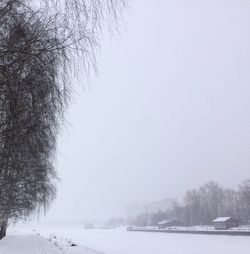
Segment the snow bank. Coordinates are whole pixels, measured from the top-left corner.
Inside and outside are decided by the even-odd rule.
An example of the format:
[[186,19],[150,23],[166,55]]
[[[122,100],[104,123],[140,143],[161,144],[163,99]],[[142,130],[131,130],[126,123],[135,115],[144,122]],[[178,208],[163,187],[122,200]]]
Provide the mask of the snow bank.
[[10,235],[12,236],[7,236],[7,237],[0,241],[0,253],[3,254],[62,254],[60,250],[58,249],[51,243],[45,239],[36,235]]
[[34,234],[27,234],[17,233],[19,234],[11,235],[6,237],[0,241],[0,254],[103,254],[101,253],[82,246],[78,246],[70,240],[63,238],[57,238],[54,234],[47,238],[42,236],[38,233]]

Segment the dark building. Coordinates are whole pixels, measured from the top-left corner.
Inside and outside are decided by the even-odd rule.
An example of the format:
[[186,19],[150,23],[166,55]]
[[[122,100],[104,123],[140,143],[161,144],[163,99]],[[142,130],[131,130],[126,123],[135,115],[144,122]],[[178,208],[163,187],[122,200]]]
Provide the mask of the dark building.
[[159,229],[163,229],[168,227],[172,227],[183,226],[183,225],[180,221],[176,220],[165,220],[163,221],[162,221],[157,224]]
[[223,230],[228,229],[234,227],[238,227],[239,225],[239,221],[231,217],[219,217],[214,220],[213,219],[213,224],[215,228],[215,229],[219,230]]

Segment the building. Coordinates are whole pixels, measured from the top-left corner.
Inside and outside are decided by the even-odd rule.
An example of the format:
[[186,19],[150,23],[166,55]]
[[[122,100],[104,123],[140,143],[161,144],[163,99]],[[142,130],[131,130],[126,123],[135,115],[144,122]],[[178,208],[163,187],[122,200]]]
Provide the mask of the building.
[[166,220],[162,221],[157,224],[159,229],[163,229],[168,227],[172,227],[183,226],[183,224],[179,221],[174,219],[172,220]]
[[239,225],[239,221],[231,217],[219,217],[214,220],[213,221],[214,228],[218,230],[223,230],[228,229],[234,227],[238,227]]

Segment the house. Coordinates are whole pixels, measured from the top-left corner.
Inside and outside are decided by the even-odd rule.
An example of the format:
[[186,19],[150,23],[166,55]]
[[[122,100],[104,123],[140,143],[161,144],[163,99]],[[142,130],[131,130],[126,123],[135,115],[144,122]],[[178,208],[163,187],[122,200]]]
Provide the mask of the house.
[[158,223],[157,224],[159,229],[163,229],[168,227],[172,227],[183,226],[183,224],[179,221],[174,219],[172,220],[165,220]]
[[215,229],[220,230],[228,229],[234,227],[238,227],[239,225],[239,221],[231,217],[219,217],[214,220],[213,219],[213,224]]

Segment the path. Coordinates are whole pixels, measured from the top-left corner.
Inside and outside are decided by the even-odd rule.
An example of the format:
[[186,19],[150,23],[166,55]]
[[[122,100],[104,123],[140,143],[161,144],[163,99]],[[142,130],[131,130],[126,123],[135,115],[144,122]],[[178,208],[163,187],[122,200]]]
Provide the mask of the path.
[[34,235],[15,235],[11,236],[8,236],[2,240],[0,242],[0,254],[62,254],[60,251],[47,240],[41,237]]
[[66,247],[62,245],[58,247],[46,239],[40,236],[32,234],[16,234],[18,235],[13,235],[5,237],[4,239],[0,241],[0,254],[105,254],[85,247],[84,246]]

